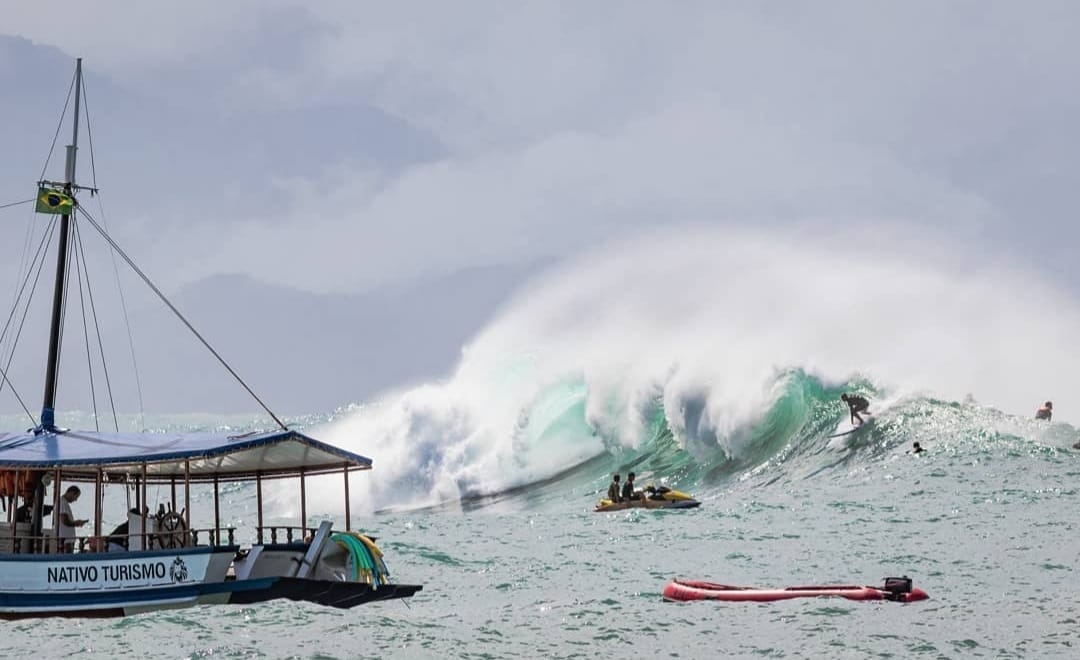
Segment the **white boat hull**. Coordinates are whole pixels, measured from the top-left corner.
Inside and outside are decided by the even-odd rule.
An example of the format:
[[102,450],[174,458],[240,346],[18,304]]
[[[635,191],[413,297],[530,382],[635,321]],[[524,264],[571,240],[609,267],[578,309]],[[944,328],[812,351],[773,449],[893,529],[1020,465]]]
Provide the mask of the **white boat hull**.
[[228,575],[238,551],[238,546],[213,546],[120,553],[84,553],[69,555],[0,555],[0,619],[39,617],[110,617],[209,604],[248,604],[283,598],[345,608],[372,601],[408,597],[420,590],[420,586],[387,584],[375,585],[336,579],[300,578],[251,570],[251,566],[280,564],[280,555],[291,555],[295,560],[285,558],[290,565],[297,566],[309,546],[298,544],[292,546],[276,546],[264,556],[259,545],[247,555],[253,562],[237,579]]

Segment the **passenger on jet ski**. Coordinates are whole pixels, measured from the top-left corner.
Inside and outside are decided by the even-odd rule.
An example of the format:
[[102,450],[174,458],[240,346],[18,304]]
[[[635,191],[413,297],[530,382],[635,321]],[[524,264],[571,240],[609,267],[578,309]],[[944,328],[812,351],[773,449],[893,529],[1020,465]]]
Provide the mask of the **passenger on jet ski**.
[[613,480],[607,492],[607,499],[613,503],[617,503],[621,502],[619,485],[620,475],[617,473],[613,475]]
[[622,489],[621,497],[622,501],[640,500],[644,498],[643,492],[635,490],[634,486],[635,472],[628,472],[627,479]]
[[648,500],[659,501],[663,501],[666,499],[663,495],[671,490],[665,486],[656,487],[651,483],[646,486],[645,491],[648,495]]

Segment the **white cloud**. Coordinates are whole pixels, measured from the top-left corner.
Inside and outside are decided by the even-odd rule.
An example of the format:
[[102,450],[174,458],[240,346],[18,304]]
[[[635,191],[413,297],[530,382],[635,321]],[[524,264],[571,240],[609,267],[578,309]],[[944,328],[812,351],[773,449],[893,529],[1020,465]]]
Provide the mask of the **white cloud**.
[[221,53],[237,46],[253,47],[257,45],[259,28],[264,25],[259,17],[296,3],[285,3],[274,0],[239,0],[227,3],[199,0],[180,3],[147,2],[133,3],[111,0],[92,3],[72,3],[61,0],[45,0],[31,5],[13,0],[5,0],[0,6],[3,17],[3,32],[61,48],[72,55],[84,57],[101,69],[119,76],[133,76],[184,65],[190,62],[214,63],[224,68],[229,64],[220,60]]
[[[911,171],[885,154],[851,144],[830,143],[794,127],[780,132],[774,125],[726,112],[721,98],[707,97],[613,129],[608,135],[563,133],[514,149],[416,166],[399,177],[373,186],[371,172],[349,172],[321,187],[295,181],[293,212],[284,223],[248,223],[219,244],[217,257],[209,256],[215,270],[239,266],[265,279],[319,290],[327,287],[354,290],[397,273],[434,273],[466,264],[513,261],[574,252],[652,226],[690,221],[771,226],[781,223],[822,222],[845,226],[888,220],[916,221],[941,233],[970,239],[993,211],[984,200]],[[819,160],[828,151],[832,159]]]
[[[171,212],[178,217],[201,217],[156,238],[155,258],[176,281],[234,269],[316,290],[363,289],[382,281],[471,264],[567,253],[646,227],[686,221],[719,223],[871,225],[885,219],[930,228],[966,246],[974,236],[997,242],[999,251],[1016,251],[1026,218],[1015,215],[1031,197],[1044,201],[1043,213],[1068,214],[1060,205],[1078,163],[1068,150],[1050,153],[1039,129],[1066,116],[1051,109],[1077,105],[1076,93],[1066,81],[1078,53],[1066,27],[1080,10],[1068,3],[1044,4],[1041,11],[997,3],[833,4],[823,7],[697,3],[428,3],[421,5],[344,2],[274,2],[67,5],[59,2],[4,7],[4,31],[63,46],[132,86],[149,91],[156,83],[234,114],[346,102],[372,104],[433,133],[448,149],[436,159],[390,173],[377,163],[356,164],[361,154],[333,154],[318,170],[284,175],[282,162],[262,162],[265,190],[291,196],[277,211],[226,224],[186,209]],[[1054,180],[1037,177],[1008,156],[1016,153],[1058,174]],[[1077,234],[1071,225],[1050,220],[1063,244]],[[1050,267],[1068,258],[1062,250],[1038,255]],[[40,21],[42,15],[65,16],[64,21]],[[200,163],[177,162],[178,173]]]

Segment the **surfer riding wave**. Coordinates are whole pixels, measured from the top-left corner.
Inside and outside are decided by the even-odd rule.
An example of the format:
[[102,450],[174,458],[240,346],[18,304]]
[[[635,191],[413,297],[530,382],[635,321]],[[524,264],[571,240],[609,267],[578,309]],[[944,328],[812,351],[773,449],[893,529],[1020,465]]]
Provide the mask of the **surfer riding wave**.
[[869,405],[869,401],[864,397],[857,395],[843,393],[840,398],[849,406],[852,425],[855,425],[857,419],[860,426],[865,422],[859,413],[868,411]]

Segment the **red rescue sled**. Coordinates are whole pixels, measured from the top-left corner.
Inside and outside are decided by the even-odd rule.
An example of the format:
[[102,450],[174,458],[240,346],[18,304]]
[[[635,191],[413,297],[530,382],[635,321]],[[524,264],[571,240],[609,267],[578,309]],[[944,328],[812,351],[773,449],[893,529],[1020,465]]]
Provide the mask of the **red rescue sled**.
[[726,585],[694,580],[675,580],[666,585],[663,591],[663,598],[668,601],[715,600],[726,601],[753,601],[764,602],[806,597],[836,596],[858,601],[876,601],[913,602],[928,599],[926,592],[911,586],[911,580],[906,578],[886,578],[884,587],[848,585],[800,586],[778,589],[764,589]]

